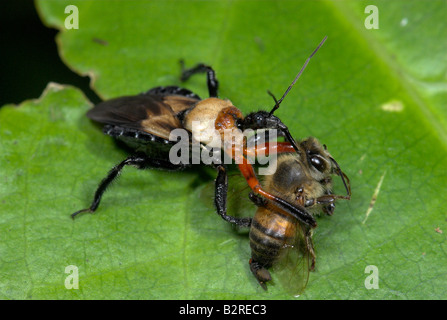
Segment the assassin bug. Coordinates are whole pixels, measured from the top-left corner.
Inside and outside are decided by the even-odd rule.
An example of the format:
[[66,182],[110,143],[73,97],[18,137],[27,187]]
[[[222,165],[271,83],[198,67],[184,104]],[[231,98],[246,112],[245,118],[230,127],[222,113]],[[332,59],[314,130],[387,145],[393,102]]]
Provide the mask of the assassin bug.
[[[215,130],[223,137],[224,132],[229,130],[236,134],[245,130],[274,129],[284,136],[287,142],[279,142],[270,147],[268,142],[254,149],[233,143],[224,145],[223,152],[233,158],[254,194],[261,196],[272,203],[280,211],[291,215],[303,223],[316,228],[316,219],[302,207],[292,203],[264,190],[259,182],[252,166],[245,156],[255,154],[262,149],[267,149],[269,153],[300,152],[297,144],[284,123],[273,114],[301,75],[310,60],[325,41],[326,36],[307,60],[280,100],[275,99],[275,104],[271,112],[261,111],[253,112],[244,117],[241,111],[234,106],[231,101],[218,98],[218,83],[213,68],[202,63],[190,69],[182,70],[181,80],[185,81],[194,74],[206,72],[209,98],[203,100],[196,94],[187,89],[175,86],[157,87],[138,95],[121,97],[101,102],[88,111],[87,116],[98,123],[104,124],[103,132],[125,143],[136,151],[110,170],[108,174],[99,184],[90,207],[75,212],[70,216],[74,217],[83,212],[95,212],[106,189],[117,178],[124,167],[130,165],[139,169],[158,168],[168,170],[180,170],[192,165],[189,163],[173,163],[169,158],[169,151],[176,141],[169,141],[170,133],[176,129],[184,129],[205,148],[210,141],[203,133],[210,129]],[[215,184],[215,204],[218,214],[225,220],[236,225],[247,227],[251,224],[251,218],[239,218],[227,215],[226,203],[228,186],[227,167],[223,164],[213,164],[218,172]],[[194,122],[205,123],[199,131],[193,131]],[[242,154],[234,152],[241,149]]]

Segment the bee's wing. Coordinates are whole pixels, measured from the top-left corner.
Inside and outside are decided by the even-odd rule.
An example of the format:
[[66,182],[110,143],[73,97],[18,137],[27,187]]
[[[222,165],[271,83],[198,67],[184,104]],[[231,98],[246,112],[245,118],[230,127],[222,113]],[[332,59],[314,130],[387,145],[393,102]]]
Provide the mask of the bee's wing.
[[155,90],[155,88],[146,93],[134,96],[129,96],[121,97],[105,101],[98,104],[88,111],[87,116],[91,119],[100,123],[127,128],[134,129],[152,134],[167,140],[169,140],[169,135],[172,130],[178,128],[182,128],[182,124],[176,115],[180,112],[190,108],[201,99],[197,96],[175,95],[168,95]]
[[301,295],[307,285],[309,277],[309,273],[311,266],[311,254],[306,241],[305,232],[306,227],[304,227],[296,220],[295,224],[291,224],[290,228],[295,228],[295,236],[287,243],[284,246],[281,250],[279,255],[273,266],[274,275],[279,281],[286,291],[295,296]]
[[246,181],[244,177],[238,172],[229,173],[228,180],[227,211],[228,215],[238,218],[252,217],[256,211],[256,207],[253,203],[249,198],[249,194],[251,190]]

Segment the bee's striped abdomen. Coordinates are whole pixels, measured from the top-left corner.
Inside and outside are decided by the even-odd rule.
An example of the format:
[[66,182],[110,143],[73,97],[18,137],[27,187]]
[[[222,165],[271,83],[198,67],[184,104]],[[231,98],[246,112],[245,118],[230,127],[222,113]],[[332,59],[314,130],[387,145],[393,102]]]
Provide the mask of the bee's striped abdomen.
[[288,215],[266,210],[267,209],[260,207],[257,211],[253,219],[250,231],[250,244],[252,251],[252,261],[254,261],[266,268],[270,267],[278,256],[282,248],[294,237],[296,230],[296,219]]

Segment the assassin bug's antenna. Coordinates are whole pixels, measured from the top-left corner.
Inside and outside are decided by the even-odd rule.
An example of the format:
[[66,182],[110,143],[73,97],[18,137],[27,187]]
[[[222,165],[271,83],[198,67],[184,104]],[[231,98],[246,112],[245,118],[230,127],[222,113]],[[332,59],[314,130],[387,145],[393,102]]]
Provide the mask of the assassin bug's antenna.
[[327,38],[327,36],[324,37],[324,38],[313,52],[307,59],[299,72],[293,81],[283,95],[279,100],[276,100],[276,99],[271,92],[268,92],[273,98],[275,101],[275,105],[269,115],[270,116],[278,109],[281,103],[286,96],[300,77],[310,60],[320,48],[323,45]]
[[275,105],[273,109],[269,114],[269,117],[272,116],[273,112],[277,109],[279,108],[278,100],[276,98],[273,93],[269,90],[267,90],[267,93],[274,99],[275,103]]

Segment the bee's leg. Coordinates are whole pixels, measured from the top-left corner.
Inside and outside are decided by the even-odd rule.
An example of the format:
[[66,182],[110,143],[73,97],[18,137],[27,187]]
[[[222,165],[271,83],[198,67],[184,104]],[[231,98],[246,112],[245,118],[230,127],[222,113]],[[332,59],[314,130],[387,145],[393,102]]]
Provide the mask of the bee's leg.
[[118,177],[124,167],[128,165],[134,166],[139,169],[151,168],[158,168],[168,170],[179,170],[184,168],[189,165],[178,164],[178,165],[173,164],[168,160],[150,158],[150,157],[143,155],[132,155],[127,158],[123,161],[111,169],[106,177],[102,180],[97,189],[95,193],[94,198],[89,208],[83,209],[71,214],[72,219],[79,214],[84,212],[88,212],[93,213],[98,207],[102,197],[104,193],[112,182]]
[[189,69],[185,69],[184,66],[184,62],[182,59],[180,62],[182,68],[181,81],[185,81],[191,77],[193,75],[197,73],[207,73],[207,84],[210,98],[211,97],[218,97],[218,81],[215,75],[215,71],[209,66],[202,63],[198,64],[194,67]]
[[238,218],[230,216],[226,214],[227,209],[226,205],[228,185],[226,169],[223,165],[217,165],[216,167],[218,171],[218,175],[215,182],[215,203],[217,210],[218,214],[226,221],[242,227],[250,227],[252,218]]
[[316,254],[315,254],[313,242],[312,237],[312,230],[310,229],[306,232],[305,237],[305,241],[308,252],[310,254],[311,262],[310,270],[312,271],[315,269],[316,259]]
[[[322,206],[322,208],[323,212],[330,216],[332,216],[334,212],[335,208],[335,202],[331,202],[331,203]],[[332,191],[330,190],[326,190],[326,195],[332,195]]]
[[335,208],[335,203],[331,203],[331,204],[323,206],[322,209],[324,213],[330,216],[333,215]]
[[[320,181],[320,183],[324,186],[325,190],[325,195],[332,195],[332,179],[331,177],[327,177]],[[335,202],[333,202],[328,204],[322,205],[322,211],[326,214],[330,216],[333,215],[335,208]]]
[[303,207],[297,204],[293,205],[285,200],[269,193],[263,190],[256,176],[252,165],[247,162],[247,158],[246,160],[245,157],[243,163],[238,164],[239,169],[250,187],[255,194],[262,196],[268,200],[267,207],[272,206],[272,210],[277,210],[290,214],[306,225],[315,228],[317,225],[315,218]]
[[321,204],[328,208],[332,212],[334,207],[335,209],[335,201],[339,199],[349,200],[350,199],[350,195],[346,196],[330,194],[329,194],[318,197],[318,198],[307,199],[304,205],[306,206],[304,207],[308,207],[312,206],[316,204]]
[[249,260],[250,268],[251,272],[252,272],[263,289],[267,291],[267,289],[266,282],[270,281],[272,279],[271,276],[270,272],[263,266],[252,258],[252,259]]

